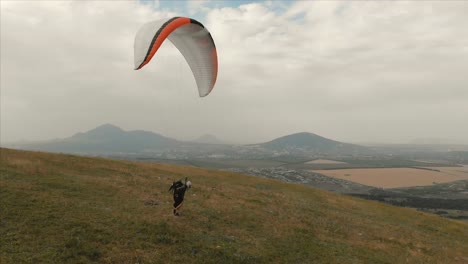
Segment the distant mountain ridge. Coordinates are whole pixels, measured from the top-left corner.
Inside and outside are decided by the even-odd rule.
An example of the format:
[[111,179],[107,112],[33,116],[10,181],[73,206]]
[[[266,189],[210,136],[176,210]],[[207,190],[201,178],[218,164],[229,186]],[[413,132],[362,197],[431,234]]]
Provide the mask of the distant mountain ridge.
[[182,144],[182,142],[151,132],[139,130],[131,131],[125,131],[118,127],[110,124],[105,124],[83,133],[78,133],[68,138],[45,142],[26,145],[20,148],[55,152],[76,153],[83,153],[98,154],[120,152],[127,152],[131,153],[165,149],[174,147]]
[[317,135],[312,133],[304,132],[300,132],[302,133],[297,133],[277,138],[271,141],[260,144],[267,148],[276,149],[280,149],[286,147],[311,148],[327,148],[338,145],[343,143],[328,139]]
[[369,153],[372,151],[365,147],[357,145],[345,143],[333,140],[311,133],[305,132],[301,132],[277,138],[271,141],[260,144],[256,146],[275,151],[279,151],[290,150],[294,152],[314,153],[319,154],[319,153],[326,154],[336,154],[351,155],[355,153],[364,154]]
[[161,157],[180,159],[195,157],[213,157],[240,158],[244,157],[257,158],[282,155],[287,156],[343,155],[366,154],[371,152],[368,148],[356,145],[339,142],[311,133],[303,132],[285,136],[260,144],[235,146],[224,144],[212,135],[205,135],[192,142],[181,141],[152,132],[140,130],[126,131],[112,124],[104,124],[86,132],[77,133],[70,137],[51,141],[28,144],[20,144],[14,147],[19,149],[36,150],[52,152],[73,153],[100,155],[117,154],[121,155],[130,154],[146,154],[150,153],[157,154]]

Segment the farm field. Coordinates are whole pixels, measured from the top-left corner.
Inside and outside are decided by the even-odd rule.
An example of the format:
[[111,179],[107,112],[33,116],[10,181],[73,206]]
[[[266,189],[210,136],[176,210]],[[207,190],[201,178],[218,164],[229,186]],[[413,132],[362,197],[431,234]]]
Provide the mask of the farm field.
[[409,168],[387,168],[365,169],[348,169],[326,170],[311,170],[313,172],[336,178],[347,180],[370,186],[382,188],[394,188],[431,185],[435,183],[442,183],[463,180],[468,180],[468,167],[432,167],[427,169]]
[[315,160],[304,163],[306,164],[347,164],[349,163],[338,161],[333,160],[317,159],[319,160]]

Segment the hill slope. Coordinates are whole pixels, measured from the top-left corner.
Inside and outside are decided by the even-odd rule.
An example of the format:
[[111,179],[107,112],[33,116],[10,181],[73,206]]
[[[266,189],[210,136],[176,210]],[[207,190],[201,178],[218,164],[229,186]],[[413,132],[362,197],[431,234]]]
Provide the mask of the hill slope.
[[[373,263],[466,263],[468,259],[468,227],[466,223],[441,218],[416,211],[324,192],[301,186],[232,173],[169,165],[130,162],[62,155],[0,149],[0,199],[1,203],[0,242],[0,263],[81,263],[88,262],[111,263],[166,263],[170,262],[203,263]],[[195,185],[187,194],[181,217],[171,216],[171,198],[167,190],[172,180],[189,176]]]

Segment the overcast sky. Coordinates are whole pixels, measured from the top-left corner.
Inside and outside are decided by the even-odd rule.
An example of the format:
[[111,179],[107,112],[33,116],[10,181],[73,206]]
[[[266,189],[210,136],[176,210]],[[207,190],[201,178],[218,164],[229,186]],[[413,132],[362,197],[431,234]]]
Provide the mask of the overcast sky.
[[[258,143],[288,134],[306,131],[344,142],[376,142],[403,143],[418,138],[442,138],[450,141],[468,144],[468,15],[468,1],[390,1],[295,1],[50,1],[7,1],[1,0],[1,143],[22,140],[42,140],[67,137],[106,123],[114,124],[126,130],[146,130],[183,140],[192,139],[208,133],[226,141],[238,143]],[[195,18],[204,24],[213,36],[218,51],[219,71],[217,84],[209,96],[200,99],[191,70],[182,56],[170,42],[165,42],[151,62],[140,71],[133,71],[133,47],[134,37],[140,26],[149,21],[174,16],[186,16]]]

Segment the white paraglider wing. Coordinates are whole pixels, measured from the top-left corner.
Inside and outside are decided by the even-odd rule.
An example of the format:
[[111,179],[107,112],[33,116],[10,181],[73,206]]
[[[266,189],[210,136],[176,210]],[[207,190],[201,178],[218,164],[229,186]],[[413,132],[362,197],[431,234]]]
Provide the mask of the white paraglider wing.
[[208,95],[214,87],[217,78],[218,66],[216,47],[210,33],[202,24],[195,20],[183,17],[173,17],[175,18],[154,21],[144,24],[136,34],[134,46],[134,51],[135,69],[139,70],[150,61],[166,38],[170,40],[181,53],[189,65],[196,81],[200,97]]

